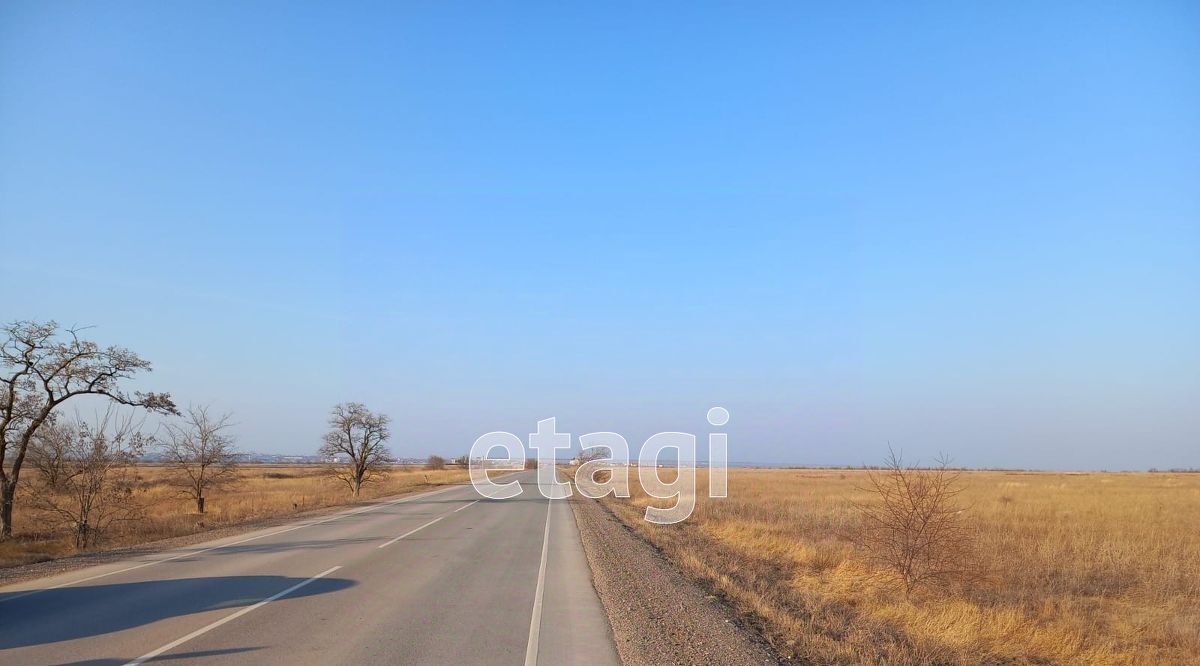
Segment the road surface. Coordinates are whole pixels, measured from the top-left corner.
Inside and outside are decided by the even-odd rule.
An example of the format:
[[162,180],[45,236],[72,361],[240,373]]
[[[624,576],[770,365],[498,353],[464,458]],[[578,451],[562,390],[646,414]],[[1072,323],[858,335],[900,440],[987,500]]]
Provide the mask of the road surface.
[[522,483],[522,495],[508,500],[481,499],[469,485],[454,486],[197,545],[0,588],[0,664],[118,664],[162,662],[173,664],[554,664],[618,664],[606,614],[596,596],[571,509],[564,500],[548,501],[538,492],[534,471],[513,476]]

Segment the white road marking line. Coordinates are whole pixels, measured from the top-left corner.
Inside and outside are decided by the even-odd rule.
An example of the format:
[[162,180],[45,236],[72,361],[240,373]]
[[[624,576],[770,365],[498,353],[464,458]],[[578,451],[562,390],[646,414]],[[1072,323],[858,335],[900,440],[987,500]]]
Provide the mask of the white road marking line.
[[453,512],[458,512],[463,510],[469,507],[478,502],[479,502],[479,500],[475,500],[471,502],[454,510]]
[[402,539],[411,535],[445,518],[449,514],[445,514],[434,519],[412,530],[390,540],[389,541],[378,546],[380,549],[391,545]]
[[317,575],[247,607],[241,609],[144,655],[128,663],[124,666],[137,666],[189,641],[271,602],[287,595],[341,568],[340,566],[335,566]]
[[547,565],[548,546],[552,501],[548,499],[548,504],[539,569],[525,659],[525,666],[535,666],[537,662],[544,584]]
[[198,550],[192,550],[117,570],[66,582],[56,585],[15,594],[11,596],[0,598],[0,604],[49,590],[53,590],[135,570],[187,557],[201,554],[309,527],[320,525],[338,519],[406,502],[411,500],[435,495],[455,489],[460,486],[450,486],[446,488],[419,494],[403,497],[399,499],[339,513],[323,519],[227,543]]

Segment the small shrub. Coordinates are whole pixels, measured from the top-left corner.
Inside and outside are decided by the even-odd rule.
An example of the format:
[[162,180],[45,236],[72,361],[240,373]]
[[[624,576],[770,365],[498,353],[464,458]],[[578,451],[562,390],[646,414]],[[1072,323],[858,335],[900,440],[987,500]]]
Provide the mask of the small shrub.
[[446,465],[446,461],[442,456],[432,455],[427,458],[426,469],[431,470],[440,470],[444,469]]
[[880,577],[899,582],[908,599],[919,589],[945,589],[981,578],[974,556],[976,535],[964,519],[965,509],[956,501],[963,489],[958,472],[949,469],[949,458],[940,457],[935,467],[923,469],[905,466],[900,456],[892,451],[882,469],[868,472],[868,487],[861,489],[871,493],[877,501],[869,504],[855,504],[861,521],[851,539]]

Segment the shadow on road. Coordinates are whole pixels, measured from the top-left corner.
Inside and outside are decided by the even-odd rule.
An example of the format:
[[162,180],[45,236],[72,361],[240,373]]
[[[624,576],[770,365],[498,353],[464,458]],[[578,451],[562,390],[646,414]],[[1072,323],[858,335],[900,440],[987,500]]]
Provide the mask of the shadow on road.
[[278,542],[256,542],[223,546],[210,550],[198,552],[195,557],[185,557],[169,561],[163,564],[172,565],[194,562],[204,557],[248,554],[285,552],[295,550],[316,550],[339,547],[352,544],[373,543],[380,537],[361,537],[324,540],[309,540]]
[[[284,576],[255,576],[204,577],[69,587],[41,590],[28,596],[25,591],[0,595],[0,650],[39,645],[113,633],[176,617],[216,610],[239,608],[253,604],[307,580]],[[286,603],[288,599],[336,592],[354,586],[354,581],[336,578],[320,578],[294,591],[274,603]],[[213,615],[210,620],[218,619],[221,615]]]
[[[155,663],[173,660],[194,659],[208,657],[218,657],[233,654],[255,651],[262,648],[252,647],[233,648],[187,652],[160,655],[147,661],[146,663]],[[129,659],[88,659],[90,660],[77,661],[64,663],[63,666],[119,666],[128,663]]]

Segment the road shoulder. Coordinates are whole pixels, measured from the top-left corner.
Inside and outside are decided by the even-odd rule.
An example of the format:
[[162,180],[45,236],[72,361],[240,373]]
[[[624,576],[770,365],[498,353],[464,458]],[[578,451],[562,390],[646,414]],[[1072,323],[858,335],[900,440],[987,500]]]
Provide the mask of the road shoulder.
[[732,611],[676,570],[652,547],[617,519],[598,501],[576,496],[570,500],[592,574],[594,585],[608,616],[622,662],[627,666],[670,664],[722,664],[727,666],[782,663],[757,635],[740,625]]

